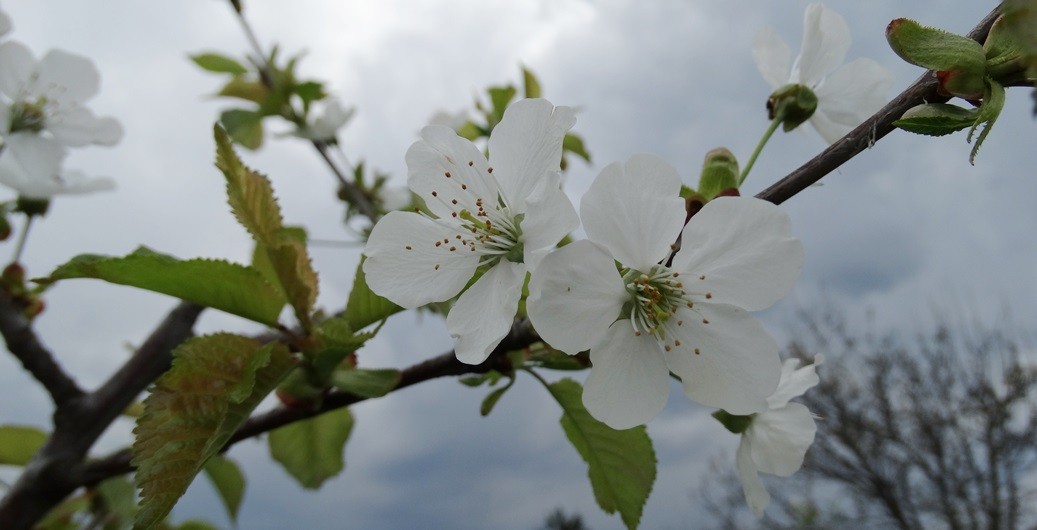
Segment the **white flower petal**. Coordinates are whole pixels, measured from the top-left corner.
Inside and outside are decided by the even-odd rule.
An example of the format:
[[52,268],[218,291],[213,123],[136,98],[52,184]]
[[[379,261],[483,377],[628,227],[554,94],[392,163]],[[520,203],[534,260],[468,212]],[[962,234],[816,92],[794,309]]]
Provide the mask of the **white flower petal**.
[[37,65],[32,52],[20,42],[11,40],[0,44],[0,92],[12,99],[20,99],[26,83],[32,75]]
[[93,97],[98,93],[100,86],[100,75],[92,61],[86,57],[61,50],[50,50],[42,57],[37,70],[38,76],[30,81],[30,92],[37,95],[45,95],[50,100],[56,101],[61,106],[68,104],[75,105]]
[[458,293],[464,287],[474,274],[480,259],[478,254],[459,244],[454,243],[459,232],[455,229],[415,213],[394,211],[387,214],[374,226],[364,251],[366,258],[363,267],[368,285],[376,293],[408,309],[449,299]]
[[790,476],[801,467],[806,453],[815,438],[816,425],[807,407],[799,403],[789,403],[786,407],[766,411],[755,417],[744,435],[751,440],[751,450],[752,458],[759,471],[784,477]]
[[736,464],[747,504],[757,517],[762,517],[764,511],[770,501],[770,496],[760,480],[759,475],[751,455],[751,441],[743,434],[736,455]]
[[681,181],[675,169],[657,155],[641,154],[632,156],[625,164],[613,163],[604,168],[583,197],[580,209],[580,216],[589,239],[607,248],[617,260],[625,266],[644,272],[667,256],[686,219],[684,200],[679,197]]
[[592,365],[584,387],[583,403],[591,415],[614,429],[621,430],[644,424],[652,419],[664,408],[669,392],[668,368],[656,341],[646,335],[637,337],[630,326],[621,321],[612,325],[604,342],[591,349],[590,354]]
[[794,397],[802,395],[809,389],[819,384],[819,378],[816,372],[816,367],[823,362],[824,356],[817,355],[813,364],[796,369],[800,360],[795,358],[784,360],[780,380],[777,388],[771,396],[767,398],[769,409],[777,409],[783,407]]
[[0,10],[0,36],[7,34],[12,28],[12,24],[10,19],[8,15]]
[[753,414],[767,409],[766,399],[774,392],[780,379],[781,367],[778,355],[779,347],[772,337],[765,331],[759,321],[742,309],[725,304],[696,304],[693,309],[683,309],[672,317],[683,324],[670,327],[676,332],[681,344],[665,354],[671,370],[683,380],[686,396],[704,405],[721,408],[735,415]]
[[534,271],[540,260],[551,251],[560,240],[579,226],[579,217],[569,198],[560,188],[560,174],[556,172],[547,172],[527,200],[528,207],[521,225],[524,235],[524,261],[529,271]]
[[448,218],[455,212],[465,208],[473,213],[477,212],[476,200],[481,198],[488,207],[497,205],[499,191],[495,179],[487,171],[488,163],[476,146],[469,141],[460,137],[452,130],[443,126],[427,126],[421,130],[421,139],[413,144],[408,150],[405,157],[408,168],[408,187],[423,199],[430,211],[440,218]]
[[54,135],[55,139],[68,146],[75,147],[93,144],[112,146],[119,142],[123,133],[122,127],[118,121],[109,117],[98,118],[86,108],[79,106],[65,109],[46,122],[47,129]]
[[573,354],[592,348],[604,340],[610,326],[615,322],[628,295],[611,256],[598,246],[587,240],[581,240],[558,249],[545,257],[531,276],[527,309],[531,323],[543,339],[554,348]]
[[812,87],[816,85],[829,73],[841,65],[851,44],[851,37],[849,28],[841,15],[819,3],[808,5],[804,17],[804,33],[800,53],[793,77],[795,81]]
[[56,194],[83,194],[92,193],[98,191],[107,191],[115,188],[115,183],[112,179],[105,177],[89,177],[80,171],[72,170],[67,170],[62,173],[61,185],[60,190],[56,190]]
[[675,257],[671,268],[690,278],[705,276],[704,281],[689,279],[688,290],[709,292],[714,302],[731,304],[752,311],[767,308],[790,291],[799,275],[803,264],[803,248],[799,240],[790,236],[790,220],[786,213],[772,203],[749,197],[722,197],[711,201],[691,219],[683,233],[681,249]]
[[769,85],[775,90],[789,83],[789,78],[791,70],[792,52],[784,40],[772,28],[765,28],[759,31],[754,39],[752,51],[755,62],[760,72]]
[[575,123],[575,112],[569,107],[554,107],[549,101],[542,99],[524,99],[514,103],[507,108],[500,123],[494,128],[488,142],[489,162],[511,209],[516,215],[526,212],[526,200],[547,171],[559,171],[564,135]]
[[65,148],[57,142],[34,133],[20,132],[7,135],[4,139],[4,146],[0,156],[0,182],[14,189],[22,196],[42,199],[51,197],[60,186],[61,167],[66,154]]
[[446,321],[447,327],[451,335],[456,338],[455,351],[457,359],[466,364],[478,364],[484,361],[511,329],[525,278],[526,270],[522,264],[502,260],[488,271],[467,290],[461,296],[451,309]]
[[831,74],[821,83],[815,91],[819,101],[817,110],[810,121],[815,128],[828,143],[832,143],[839,139],[877,111],[886,103],[889,90],[892,85],[891,73],[873,60],[861,58],[847,63]]

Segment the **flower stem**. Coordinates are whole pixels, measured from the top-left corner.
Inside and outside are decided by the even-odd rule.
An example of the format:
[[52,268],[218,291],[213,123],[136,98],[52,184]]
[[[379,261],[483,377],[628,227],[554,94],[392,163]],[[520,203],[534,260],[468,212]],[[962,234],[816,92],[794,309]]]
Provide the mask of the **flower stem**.
[[35,216],[33,215],[28,215],[27,219],[19,238],[11,263],[18,263],[23,250],[25,246],[30,227]]
[[783,112],[778,112],[765,132],[748,160],[739,177],[738,183],[739,188],[745,180],[748,174],[754,165],[756,160],[764,147],[783,120]]

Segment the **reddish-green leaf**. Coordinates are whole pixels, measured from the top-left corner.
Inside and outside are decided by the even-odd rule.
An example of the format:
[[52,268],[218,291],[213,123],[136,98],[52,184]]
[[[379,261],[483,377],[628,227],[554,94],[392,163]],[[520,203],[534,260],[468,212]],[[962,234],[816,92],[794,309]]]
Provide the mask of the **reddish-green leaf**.
[[174,350],[172,368],[159,379],[144,402],[145,413],[136,421],[133,464],[137,468],[136,481],[141,490],[141,507],[135,519],[135,529],[151,529],[166,516],[207,461],[221,450],[225,443],[265,396],[271,392],[293,365],[290,353],[282,343],[263,344],[248,338],[230,334],[217,334],[190,339]]

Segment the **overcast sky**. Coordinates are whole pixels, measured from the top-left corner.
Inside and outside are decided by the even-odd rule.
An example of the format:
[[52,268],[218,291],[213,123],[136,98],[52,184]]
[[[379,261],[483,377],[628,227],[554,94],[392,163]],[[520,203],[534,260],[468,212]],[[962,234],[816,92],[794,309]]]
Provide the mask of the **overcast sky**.
[[[518,81],[520,62],[538,73],[551,102],[580,108],[575,130],[585,138],[595,164],[574,163],[566,188],[576,201],[603,165],[642,152],[655,152],[670,161],[692,185],[706,151],[724,145],[744,160],[767,125],[763,106],[769,90],[752,61],[750,47],[755,31],[770,24],[798,51],[805,1],[564,0],[515,2],[476,0],[379,0],[282,2],[245,0],[246,12],[265,47],[277,42],[289,54],[307,49],[301,72],[327,81],[330,90],[359,111],[341,137],[345,152],[405,181],[404,153],[434,111],[463,109],[487,85]],[[858,317],[873,309],[878,325],[910,330],[926,325],[932,308],[955,307],[979,318],[994,319],[1008,306],[1018,323],[1037,320],[1036,151],[1037,126],[1031,118],[1029,92],[1016,88],[973,167],[963,133],[937,139],[896,132],[784,206],[807,250],[804,274],[792,295],[760,316],[779,337],[795,311],[828,298]],[[87,55],[102,72],[102,93],[91,105],[97,114],[117,116],[127,132],[117,148],[76,149],[66,164],[118,181],[116,192],[56,199],[46,219],[36,223],[23,261],[36,277],[80,253],[126,254],[141,244],[183,258],[202,256],[248,261],[252,242],[227,211],[222,178],[213,166],[212,123],[229,102],[210,98],[220,79],[196,69],[186,55],[209,50],[241,55],[247,44],[226,2],[210,0],[187,2],[1,0],[15,27],[11,35],[41,55],[52,46]],[[482,394],[446,378],[355,407],[358,423],[346,451],[347,471],[317,492],[305,492],[267,457],[264,442],[243,442],[230,453],[247,468],[249,487],[241,515],[240,528],[535,528],[555,506],[582,513],[593,528],[620,528],[621,522],[598,511],[581,461],[558,427],[559,408],[534,381],[522,377],[489,418],[477,416]],[[83,279],[60,284],[47,294],[48,311],[37,320],[38,332],[82,385],[92,387],[104,380],[174,304],[169,298]],[[693,494],[714,455],[733,467],[736,440],[674,387],[667,410],[649,425],[660,461],[658,482],[645,510],[643,528],[687,528],[696,513]],[[271,176],[288,222],[305,225],[313,238],[347,241],[333,179],[307,143],[273,137],[259,153],[245,154],[246,162]],[[855,39],[848,58],[871,57],[892,71],[896,93],[922,73],[889,52],[882,33],[890,19],[906,17],[964,34],[996,3],[876,0],[829,2],[848,19]],[[451,348],[442,320],[396,316],[360,356],[363,367],[406,366]],[[0,422],[47,426],[49,400],[14,361],[0,357]],[[756,193],[824,148],[824,142],[811,131],[777,136],[763,153],[743,191]],[[312,250],[321,279],[321,304],[342,307],[358,260],[358,248],[321,246]],[[177,518],[203,516],[225,527],[227,522],[203,480],[174,512]],[[197,330],[256,330],[241,319],[208,311]],[[127,445],[130,423],[119,424],[101,440],[102,452]]]

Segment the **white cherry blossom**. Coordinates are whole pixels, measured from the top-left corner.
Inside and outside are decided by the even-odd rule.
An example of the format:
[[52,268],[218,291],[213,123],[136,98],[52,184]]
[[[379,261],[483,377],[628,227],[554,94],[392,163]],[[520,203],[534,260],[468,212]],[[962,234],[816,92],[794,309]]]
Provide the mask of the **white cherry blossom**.
[[820,382],[815,368],[823,362],[823,356],[817,355],[814,364],[798,368],[799,359],[788,359],[783,363],[780,381],[776,390],[767,400],[768,409],[753,416],[747,429],[742,433],[741,440],[736,456],[736,463],[748,505],[757,517],[762,516],[764,510],[769,503],[770,497],[759,478],[760,472],[785,477],[790,476],[801,467],[806,453],[815,438],[816,425],[808,408],[799,403],[789,403],[790,399],[802,395]]
[[804,33],[799,56],[793,62],[791,49],[773,29],[765,28],[758,33],[753,44],[753,55],[760,72],[774,90],[789,84],[802,84],[813,90],[818,99],[817,109],[810,119],[811,124],[828,143],[835,142],[883,106],[893,78],[888,71],[873,60],[862,58],[843,64],[851,39],[849,28],[841,15],[819,3],[808,5],[804,17]]
[[[603,169],[581,201],[580,214],[589,239],[572,243],[546,257],[531,277],[527,307],[533,327],[548,344],[571,355],[589,349],[592,367],[584,387],[583,402],[593,416],[618,430],[646,423],[662,409],[668,397],[669,371],[682,378],[686,395],[698,402],[744,415],[762,411],[780,376],[777,343],[747,311],[764,309],[789,292],[802,267],[802,245],[789,235],[789,217],[774,205],[754,198],[718,198],[708,203],[685,227],[685,201],[679,197],[681,179],[670,165],[655,155],[636,155],[624,164],[614,163]],[[667,265],[678,236],[682,238],[681,248]]]
[[0,102],[0,134],[23,132],[35,132],[41,139],[50,137],[66,146],[75,147],[93,144],[114,146],[122,137],[122,126],[112,117],[97,117],[82,104],[99,92],[100,76],[92,62],[87,58],[60,50],[50,50],[39,62],[34,58],[31,51],[19,42],[7,41],[0,45],[0,92],[4,97]]
[[364,273],[371,290],[408,309],[450,299],[462,291],[479,269],[485,272],[458,300],[447,317],[447,329],[456,339],[455,351],[458,359],[471,365],[483,362],[511,328],[526,275],[567,234],[580,224],[576,211],[560,187],[559,171],[564,134],[576,123],[573,110],[566,107],[555,107],[544,99],[524,99],[510,106],[489,139],[489,160],[470,142],[443,125],[426,126],[406,154],[409,188],[424,201],[431,215],[398,211],[388,213],[374,227],[365,249]]
[[339,129],[349,122],[355,114],[355,107],[343,107],[340,101],[336,98],[331,97],[317,103],[318,107],[315,111],[317,115],[312,122],[292,133],[296,136],[306,139],[329,142],[335,140]]

